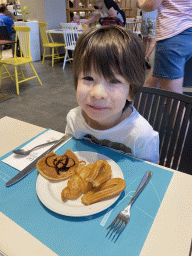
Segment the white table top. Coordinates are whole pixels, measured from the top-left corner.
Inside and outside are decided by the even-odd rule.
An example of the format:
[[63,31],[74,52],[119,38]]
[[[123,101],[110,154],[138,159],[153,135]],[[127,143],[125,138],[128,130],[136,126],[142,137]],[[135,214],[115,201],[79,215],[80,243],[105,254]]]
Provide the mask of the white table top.
[[[48,30],[49,32],[55,34],[53,33],[58,34],[63,34],[63,30],[61,29],[51,29],[53,30]],[[84,32],[86,30],[77,30],[77,33],[80,34]]]
[[[160,256],[164,255],[169,256],[174,256],[189,255],[190,246],[192,235],[192,176],[177,171],[173,171],[174,173],[163,200],[157,214],[141,252],[140,256]],[[8,117],[0,118],[0,156],[2,156],[38,134],[45,130],[44,128]],[[34,245],[28,243],[28,250],[33,249]],[[16,241],[18,240],[18,245],[19,243],[19,237],[15,237],[11,238]],[[12,250],[22,250],[17,247],[10,248]],[[0,241],[0,251],[2,250],[3,246]],[[45,246],[42,244],[42,250],[45,250]],[[6,217],[0,216],[0,222],[2,219]],[[18,255],[25,255],[23,254],[18,252]],[[10,233],[6,236],[11,237]],[[10,242],[9,246],[11,246]]]

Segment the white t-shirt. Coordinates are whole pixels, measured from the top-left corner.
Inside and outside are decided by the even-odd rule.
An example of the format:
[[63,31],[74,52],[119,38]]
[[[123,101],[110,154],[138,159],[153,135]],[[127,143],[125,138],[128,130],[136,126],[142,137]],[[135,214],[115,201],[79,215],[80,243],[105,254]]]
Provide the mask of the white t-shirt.
[[69,111],[67,118],[67,123],[65,133],[73,135],[76,139],[84,139],[85,134],[89,134],[100,140],[110,140],[110,141],[124,144],[127,147],[131,149],[131,155],[135,157],[153,162],[158,164],[159,156],[159,136],[158,132],[154,131],[152,127],[145,118],[141,116],[133,106],[132,107],[133,111],[130,116],[114,127],[106,130],[97,130],[90,127],[86,122],[83,116],[81,107],[77,107]]

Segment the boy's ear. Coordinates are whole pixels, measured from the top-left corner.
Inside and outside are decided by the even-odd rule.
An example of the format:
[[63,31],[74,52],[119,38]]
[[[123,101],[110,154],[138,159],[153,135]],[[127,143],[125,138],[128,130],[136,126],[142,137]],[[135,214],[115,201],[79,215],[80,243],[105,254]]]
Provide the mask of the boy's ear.
[[128,101],[132,102],[133,100],[133,99],[130,95],[130,93],[127,98]]

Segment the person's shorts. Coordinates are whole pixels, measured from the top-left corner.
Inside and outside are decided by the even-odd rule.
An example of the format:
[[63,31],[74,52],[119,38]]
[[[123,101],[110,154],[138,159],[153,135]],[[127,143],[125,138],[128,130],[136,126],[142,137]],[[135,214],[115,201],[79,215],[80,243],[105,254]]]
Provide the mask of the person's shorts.
[[170,38],[162,40],[156,42],[155,56],[154,63],[153,77],[163,78],[172,80],[177,79],[178,79],[184,76],[184,72],[185,64],[192,56],[192,27],[187,29],[179,34]]
[[141,26],[141,34],[143,37],[154,38],[155,38],[155,33],[156,23],[156,19],[152,19],[148,18],[147,20],[142,19]]

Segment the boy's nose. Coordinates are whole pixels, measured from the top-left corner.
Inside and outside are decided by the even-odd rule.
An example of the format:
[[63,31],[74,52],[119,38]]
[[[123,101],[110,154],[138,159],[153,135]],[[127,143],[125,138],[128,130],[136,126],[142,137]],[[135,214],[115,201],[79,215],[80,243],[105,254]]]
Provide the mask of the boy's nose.
[[105,98],[107,94],[105,87],[102,83],[97,83],[99,84],[94,85],[90,93],[91,97],[97,98],[98,99]]

